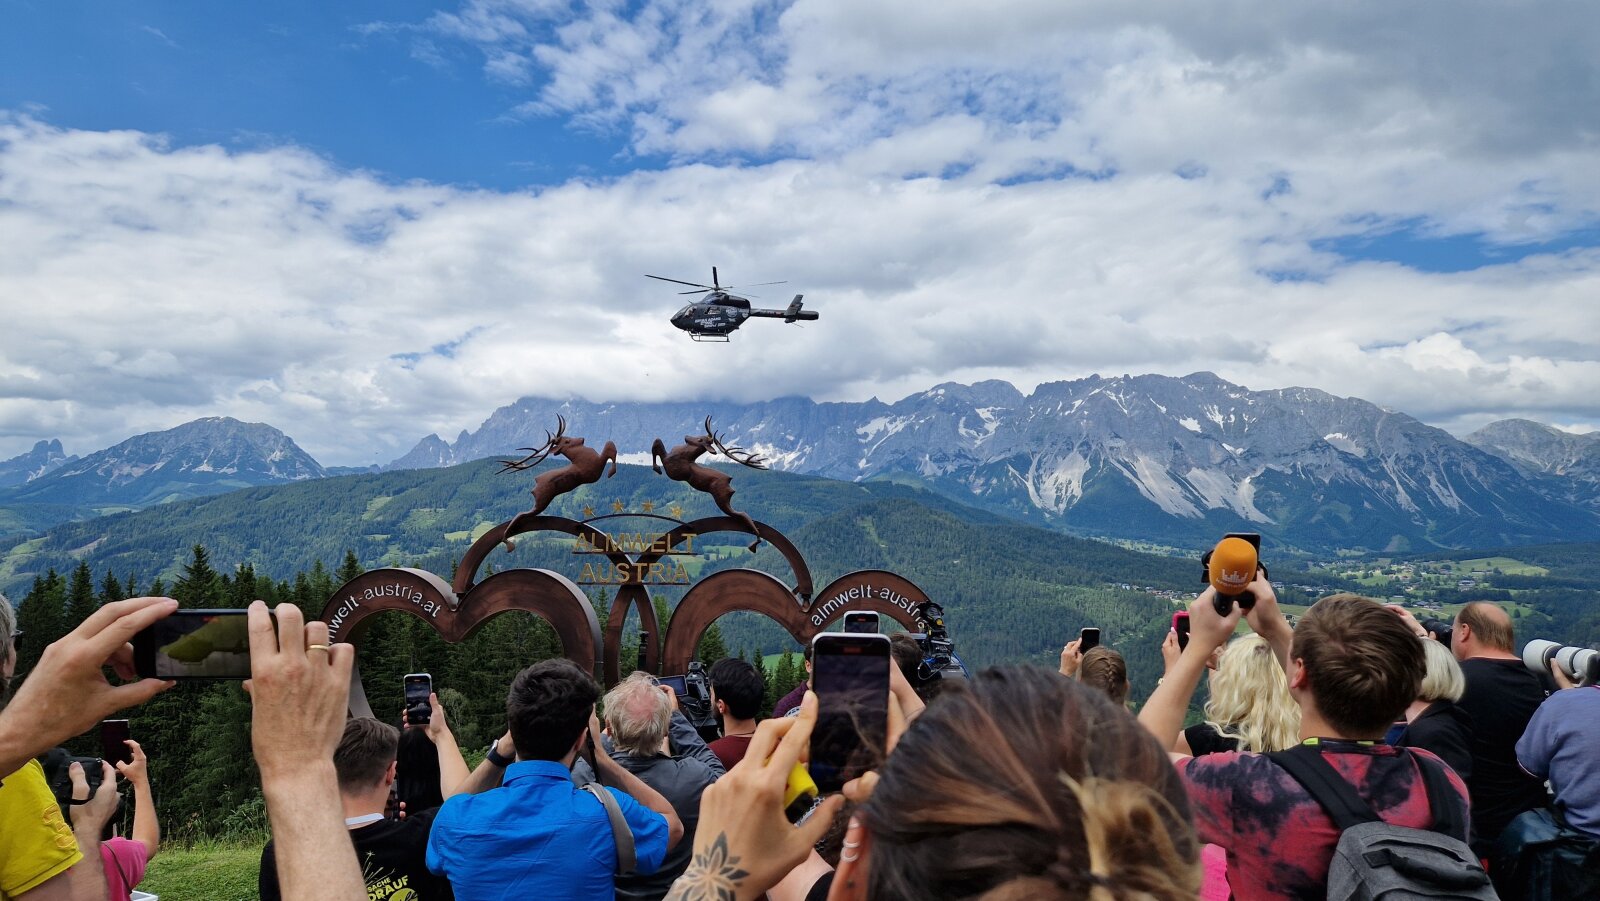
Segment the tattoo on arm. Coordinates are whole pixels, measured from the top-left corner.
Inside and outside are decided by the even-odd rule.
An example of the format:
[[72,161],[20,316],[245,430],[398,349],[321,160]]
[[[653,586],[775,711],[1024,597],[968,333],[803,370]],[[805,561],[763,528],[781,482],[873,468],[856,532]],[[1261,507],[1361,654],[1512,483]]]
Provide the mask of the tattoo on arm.
[[684,874],[675,881],[665,901],[733,901],[738,897],[737,888],[742,880],[749,876],[748,872],[739,868],[740,858],[729,854],[726,837],[724,833],[718,835],[710,847],[702,852],[696,853]]

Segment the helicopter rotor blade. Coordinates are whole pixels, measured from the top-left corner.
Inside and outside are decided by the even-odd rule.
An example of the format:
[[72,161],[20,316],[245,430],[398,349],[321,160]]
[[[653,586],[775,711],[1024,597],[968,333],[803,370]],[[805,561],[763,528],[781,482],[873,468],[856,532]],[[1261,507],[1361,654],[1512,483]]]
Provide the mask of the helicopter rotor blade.
[[713,266],[713,281],[714,289],[719,290],[721,289],[718,279],[718,274],[717,267]]
[[755,287],[783,284],[788,283],[785,281],[773,281],[775,282],[757,283],[751,285],[741,286],[724,286],[722,290],[737,290],[738,288]]
[[706,286],[696,283],[652,275],[646,274],[645,277],[694,287],[706,290],[715,290],[710,286]]
[[680,295],[703,294],[713,290],[706,288],[698,288],[700,289],[682,292],[676,292]]

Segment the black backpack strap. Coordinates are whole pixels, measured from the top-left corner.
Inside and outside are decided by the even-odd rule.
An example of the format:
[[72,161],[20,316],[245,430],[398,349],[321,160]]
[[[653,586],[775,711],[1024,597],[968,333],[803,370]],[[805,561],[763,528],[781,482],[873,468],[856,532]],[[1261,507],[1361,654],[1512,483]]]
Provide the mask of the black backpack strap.
[[1300,744],[1290,749],[1265,755],[1292,776],[1326,812],[1341,832],[1359,824],[1381,821],[1368,803],[1362,799],[1352,786],[1329,764],[1315,745]]
[[1466,818],[1463,813],[1464,801],[1454,789],[1444,771],[1442,762],[1436,766],[1419,755],[1408,752],[1408,756],[1414,761],[1425,784],[1430,810],[1435,820],[1431,831],[1464,841],[1468,839]]

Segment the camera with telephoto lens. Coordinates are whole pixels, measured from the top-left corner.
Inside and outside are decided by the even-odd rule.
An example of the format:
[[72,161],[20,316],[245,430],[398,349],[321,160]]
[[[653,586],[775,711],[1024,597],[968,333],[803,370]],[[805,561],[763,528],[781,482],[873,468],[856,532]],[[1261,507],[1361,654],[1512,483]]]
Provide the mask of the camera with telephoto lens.
[[968,675],[966,668],[957,655],[945,624],[943,607],[930,599],[913,607],[913,615],[925,625],[926,633],[910,633],[917,641],[924,656],[915,675],[915,688],[946,678],[966,679]]
[[679,699],[679,710],[688,721],[703,736],[717,737],[720,723],[713,706],[709,681],[704,665],[699,661],[694,661],[689,664],[688,671],[684,676],[685,692]]
[[1557,665],[1575,684],[1584,686],[1600,684],[1600,652],[1592,649],[1561,645],[1557,642],[1543,639],[1533,639],[1526,644],[1522,653],[1522,661],[1532,672],[1550,674]]

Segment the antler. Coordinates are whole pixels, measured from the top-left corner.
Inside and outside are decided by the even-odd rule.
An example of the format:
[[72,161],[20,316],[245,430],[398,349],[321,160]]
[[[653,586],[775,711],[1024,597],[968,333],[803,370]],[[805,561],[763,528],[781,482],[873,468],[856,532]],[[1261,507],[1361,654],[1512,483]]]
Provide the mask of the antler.
[[737,445],[730,447],[724,444],[720,435],[712,429],[712,419],[709,415],[705,421],[705,430],[716,450],[736,462],[757,469],[768,469],[769,465],[760,454],[747,451]]
[[537,448],[531,447],[518,448],[518,450],[530,451],[529,455],[519,460],[501,460],[502,468],[499,473],[525,470],[535,466],[549,455],[556,444],[563,437],[566,424],[563,416],[558,415],[558,431],[553,435],[547,430],[547,439],[545,443]]

